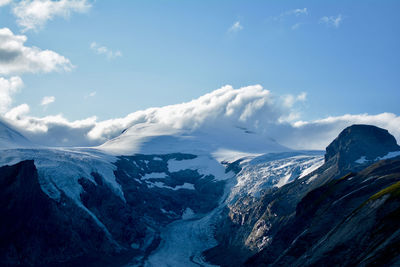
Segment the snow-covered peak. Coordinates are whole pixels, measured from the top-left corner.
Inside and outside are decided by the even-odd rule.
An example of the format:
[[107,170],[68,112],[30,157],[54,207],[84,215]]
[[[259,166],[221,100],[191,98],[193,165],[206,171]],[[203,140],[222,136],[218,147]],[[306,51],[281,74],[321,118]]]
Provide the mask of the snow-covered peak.
[[196,155],[205,154],[211,154],[220,161],[229,159],[229,161],[251,154],[261,154],[269,152],[277,152],[290,151],[290,149],[283,146],[271,139],[242,127],[233,126],[219,127],[203,127],[195,130],[189,129],[175,129],[166,125],[151,123],[141,123],[133,126],[124,131],[121,135],[109,141],[98,147],[99,149],[112,154],[121,155],[131,155],[136,153],[149,154],[164,154],[177,152],[182,153],[191,153]]

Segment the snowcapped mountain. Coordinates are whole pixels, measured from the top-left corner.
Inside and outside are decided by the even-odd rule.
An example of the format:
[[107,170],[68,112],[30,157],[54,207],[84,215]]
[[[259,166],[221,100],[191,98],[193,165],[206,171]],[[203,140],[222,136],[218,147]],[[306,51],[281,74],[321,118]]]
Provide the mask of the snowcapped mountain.
[[[393,137],[385,130],[377,127],[365,125],[353,125],[343,130],[339,136],[327,147],[323,164],[318,168],[310,167],[308,173],[282,186],[263,189],[257,194],[242,194],[231,200],[215,233],[219,244],[205,253],[207,259],[216,265],[225,266],[393,266],[399,265],[398,248],[400,236],[397,226],[399,222],[398,215],[400,204],[399,200],[400,148]],[[273,164],[263,163],[273,172]],[[361,163],[356,160],[362,157],[369,159]],[[283,168],[293,160],[279,164]]]
[[[321,158],[319,154],[315,155],[310,152],[284,155],[289,149],[242,127],[203,127],[195,129],[176,129],[153,123],[142,123],[127,129],[119,136],[98,147],[92,148],[24,148],[20,143],[24,144],[26,139],[11,129],[4,127],[10,137],[8,143],[17,145],[5,147],[0,156],[0,166],[13,165],[19,171],[29,169],[38,174],[29,177],[37,190],[41,190],[42,200],[47,203],[54,214],[54,220],[64,220],[62,213],[69,213],[64,209],[73,210],[77,215],[75,228],[66,231],[76,232],[78,227],[89,227],[88,223],[105,237],[97,240],[109,245],[100,250],[105,258],[115,254],[123,255],[135,252],[136,256],[129,259],[130,265],[145,264],[149,266],[157,266],[158,259],[170,251],[181,250],[180,256],[170,258],[168,262],[176,267],[178,263],[187,266],[202,262],[201,252],[214,246],[216,242],[212,234],[213,225],[225,205],[224,200],[236,183],[236,173],[230,166],[237,159],[245,157],[240,166],[248,172],[250,167],[254,173],[268,161],[256,156],[267,153],[281,153],[279,160],[290,157],[290,167],[284,170],[285,176],[294,171],[293,178]],[[72,248],[64,248],[68,251],[62,259],[55,256],[41,259],[41,263],[54,260],[63,261],[87,260],[99,252],[86,243],[76,244],[70,239]],[[277,172],[266,176],[275,182],[263,183],[263,187],[274,186],[283,174]],[[177,227],[186,229],[181,239],[174,237]],[[88,251],[85,255],[76,254],[73,249],[74,245]],[[44,245],[39,248],[44,252],[51,249]],[[119,210],[119,214],[110,214],[110,209]],[[57,233],[65,230],[56,227],[53,231]],[[33,231],[33,241],[40,234]],[[38,221],[47,221],[44,217],[39,217]],[[171,221],[175,223],[164,229]],[[282,184],[291,180],[287,179],[280,182]],[[99,242],[89,238],[88,242]],[[81,220],[89,221],[80,225]],[[183,237],[184,242],[185,246],[180,242]],[[12,248],[3,248],[7,251]]]
[[[13,234],[0,232],[0,240],[9,240],[0,244],[0,263],[8,265],[45,265],[57,263],[70,264],[77,266],[199,266],[211,266],[206,260],[215,260],[208,254],[206,259],[203,253],[223,244],[222,234],[215,235],[226,228],[224,217],[229,209],[233,221],[247,226],[238,229],[238,236],[244,231],[249,235],[244,246],[264,248],[272,241],[261,235],[271,227],[259,221],[259,211],[241,210],[280,192],[288,199],[288,208],[297,203],[304,192],[322,185],[345,171],[364,168],[374,161],[397,155],[398,147],[384,132],[382,139],[388,141],[384,149],[353,150],[350,163],[346,160],[349,154],[342,147],[358,148],[363,143],[358,143],[353,131],[349,138],[340,138],[339,142],[333,142],[324,157],[321,151],[294,151],[243,127],[204,127],[193,129],[176,129],[159,124],[143,123],[126,129],[121,135],[98,147],[88,148],[56,148],[28,147],[27,139],[10,128],[3,126],[5,144],[0,153],[0,195],[4,196],[1,201],[0,212],[5,215],[3,223]],[[342,140],[353,140],[351,146]],[[251,254],[240,254],[244,260]],[[29,212],[19,208],[29,206]],[[369,141],[368,133],[361,133]],[[21,225],[18,217],[25,218]],[[41,225],[51,225],[42,230]],[[363,156],[366,161],[359,161]],[[15,247],[21,248],[17,253]],[[372,142],[380,143],[380,139]]]
[[98,147],[99,149],[109,153],[120,155],[131,155],[136,153],[151,154],[182,153],[205,154],[212,155],[219,160],[230,160],[250,154],[262,154],[268,152],[277,152],[290,151],[290,149],[281,145],[274,141],[254,132],[250,131],[245,128],[236,126],[218,127],[203,127],[199,129],[175,129],[161,124],[149,123],[141,123],[124,130],[122,134]]

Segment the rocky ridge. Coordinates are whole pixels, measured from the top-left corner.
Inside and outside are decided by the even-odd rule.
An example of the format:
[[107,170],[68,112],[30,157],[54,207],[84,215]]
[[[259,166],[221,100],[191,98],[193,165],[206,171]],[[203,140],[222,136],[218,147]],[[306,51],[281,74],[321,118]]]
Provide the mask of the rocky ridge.
[[[320,266],[323,262],[324,266],[352,266],[357,265],[370,266],[387,264],[389,266],[399,262],[399,236],[397,215],[400,209],[398,185],[400,180],[400,159],[396,158],[399,148],[394,139],[387,131],[372,126],[354,125],[344,130],[327,148],[324,165],[301,179],[298,179],[279,188],[271,188],[265,191],[261,197],[245,196],[229,206],[225,212],[226,216],[216,234],[219,245],[205,253],[209,260],[221,266]],[[361,163],[356,160],[364,156],[369,160]],[[380,160],[390,155],[395,156],[391,159]],[[368,140],[367,151],[363,145]]]

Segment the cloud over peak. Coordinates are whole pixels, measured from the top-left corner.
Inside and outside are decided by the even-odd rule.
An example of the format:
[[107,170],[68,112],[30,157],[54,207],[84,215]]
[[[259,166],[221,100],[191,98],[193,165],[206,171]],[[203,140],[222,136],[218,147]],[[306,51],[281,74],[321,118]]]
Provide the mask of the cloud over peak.
[[373,115],[364,114],[330,117],[312,121],[300,121],[297,104],[306,101],[307,96],[305,92],[298,95],[290,95],[278,96],[265,89],[260,85],[249,86],[236,89],[228,85],[211,92],[191,101],[179,104],[146,109],[134,112],[124,117],[101,121],[94,117],[76,121],[70,121],[61,115],[49,116],[40,118],[29,115],[29,106],[25,104],[15,107],[4,115],[8,122],[13,125],[34,142],[50,146],[85,146],[98,145],[118,136],[126,129],[132,127],[136,130],[150,128],[157,129],[157,133],[166,135],[177,132],[189,134],[196,131],[206,131],[228,136],[232,129],[245,129],[262,138],[273,138],[280,144],[297,149],[324,149],[342,129],[353,124],[371,124],[388,129],[399,141],[400,135],[400,117],[394,114],[388,113]]

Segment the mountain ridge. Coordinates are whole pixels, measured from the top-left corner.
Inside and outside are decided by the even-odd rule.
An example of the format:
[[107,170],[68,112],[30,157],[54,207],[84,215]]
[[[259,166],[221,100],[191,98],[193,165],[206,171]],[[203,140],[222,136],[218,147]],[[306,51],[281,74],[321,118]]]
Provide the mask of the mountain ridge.
[[[22,237],[14,230],[15,235],[5,237],[7,248],[0,252],[0,260],[13,266],[46,264],[58,266],[96,266],[104,264],[111,266],[157,266],[161,265],[186,266],[208,265],[207,261],[224,266],[255,266],[289,264],[296,266],[312,265],[326,259],[322,255],[329,253],[330,245],[336,245],[334,237],[341,234],[340,222],[363,203],[355,218],[361,218],[370,211],[387,228],[380,236],[393,245],[398,236],[393,236],[393,242],[388,239],[391,231],[389,226],[397,221],[390,216],[397,206],[397,199],[391,197],[391,186],[398,181],[398,145],[393,143],[393,138],[386,132],[382,135],[391,140],[386,148],[372,153],[365,162],[358,162],[358,157],[369,156],[358,142],[345,142],[343,135],[335,141],[340,145],[330,151],[326,162],[319,151],[282,151],[260,155],[256,153],[232,154],[228,149],[221,159],[231,158],[221,162],[210,152],[225,146],[213,146],[222,136],[218,132],[208,145],[194,151],[198,154],[184,153],[158,153],[124,155],[111,155],[94,148],[26,148],[10,149],[0,155],[0,165],[14,165],[0,168],[0,175],[6,175],[9,181],[16,181],[21,167],[28,166],[30,171],[24,174],[35,186],[35,190],[26,195],[25,201],[37,206],[36,196],[40,199],[41,206],[48,207],[47,217],[37,213],[41,225],[51,223],[54,236],[60,236],[60,243],[54,243],[52,249],[42,242],[36,249],[40,254],[25,256],[34,245],[18,243]],[[0,183],[0,191],[9,192],[0,212],[10,214],[10,220],[18,221],[18,216],[14,216],[7,208],[11,199],[20,199],[19,190],[13,189],[9,183]],[[30,231],[32,239],[45,240],[48,232],[33,231],[24,223],[35,217],[35,213],[27,213],[28,219],[23,222],[13,224],[21,231]],[[237,128],[238,134],[232,137],[252,136],[247,140],[256,146],[257,140],[250,140],[256,133],[248,133],[246,129]],[[71,244],[64,254],[56,256],[52,251],[62,248],[62,241]],[[332,231],[330,243],[312,239]],[[379,258],[383,250],[373,246],[369,252],[373,257]],[[94,234],[84,240],[80,238],[88,227]],[[375,207],[380,202],[389,204],[381,213]],[[60,222],[72,220],[72,226],[65,230]],[[325,244],[324,248],[312,247],[311,241]],[[309,259],[310,249],[319,251],[314,258]],[[373,228],[374,224],[370,223],[360,230]],[[326,228],[329,218],[334,229]],[[370,146],[380,146],[379,138]],[[8,174],[7,168],[16,170],[15,174]],[[77,238],[70,241],[64,234]],[[339,159],[345,159],[345,164],[339,164]],[[121,261],[110,261],[114,256]],[[21,249],[13,250],[16,243]],[[122,134],[134,134],[128,130]],[[265,149],[271,143],[267,139]],[[78,254],[74,248],[82,248]],[[340,216],[328,212],[338,212]],[[357,251],[352,244],[352,250]],[[175,148],[180,149],[184,144]]]

